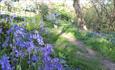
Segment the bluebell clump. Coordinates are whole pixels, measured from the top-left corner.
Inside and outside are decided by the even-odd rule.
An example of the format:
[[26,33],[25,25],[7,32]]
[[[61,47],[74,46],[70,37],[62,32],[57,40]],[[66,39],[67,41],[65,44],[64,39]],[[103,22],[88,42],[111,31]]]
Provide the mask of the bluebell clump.
[[[60,63],[60,59],[55,57],[51,57],[51,55],[54,51],[53,50],[53,46],[50,44],[48,44],[44,42],[42,37],[39,33],[39,32],[35,30],[31,31],[29,31],[26,29],[22,27],[17,25],[14,25],[12,26],[6,31],[5,40],[0,43],[2,43],[0,47],[1,47],[0,51],[6,51],[2,53],[2,58],[1,56],[0,61],[1,69],[4,70],[16,70],[19,65],[22,70],[23,70],[23,62],[25,63],[27,68],[26,68],[27,70],[33,68],[33,70],[59,70],[63,70],[62,64]],[[0,34],[2,34],[2,28],[0,28]],[[5,54],[7,55],[4,55]]]

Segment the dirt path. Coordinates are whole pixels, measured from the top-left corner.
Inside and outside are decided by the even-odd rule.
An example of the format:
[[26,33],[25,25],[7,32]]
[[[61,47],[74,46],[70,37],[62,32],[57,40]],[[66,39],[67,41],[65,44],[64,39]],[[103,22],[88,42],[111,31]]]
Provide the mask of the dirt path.
[[69,34],[63,33],[65,34],[60,35],[70,42],[75,45],[79,47],[78,48],[82,50],[84,52],[83,55],[88,58],[97,59],[99,59],[100,63],[104,66],[106,70],[115,70],[115,63],[111,61],[108,59],[104,58],[104,57],[99,55],[98,53],[97,55],[97,52],[91,49],[86,47],[86,45],[82,42],[78,40],[76,40],[76,38],[70,34]]

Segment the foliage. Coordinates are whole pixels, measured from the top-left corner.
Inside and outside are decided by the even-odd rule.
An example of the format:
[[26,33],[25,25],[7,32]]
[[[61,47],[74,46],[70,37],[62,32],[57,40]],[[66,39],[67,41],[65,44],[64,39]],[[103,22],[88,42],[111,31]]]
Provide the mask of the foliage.
[[48,6],[47,5],[42,3],[42,4],[39,5],[39,11],[41,14],[43,18],[48,14]]
[[[103,70],[103,68],[99,61],[94,59],[88,59],[83,56],[77,54],[77,52],[83,53],[83,51],[82,50],[77,47],[79,46],[74,45],[63,38],[60,36],[64,33],[69,33],[73,34],[76,38],[82,41],[86,44],[88,48],[91,48],[97,51],[103,55],[110,58],[114,61],[115,61],[115,47],[114,49],[115,43],[115,38],[114,40],[115,34],[113,33],[106,33],[108,34],[102,33],[92,32],[88,32],[77,30],[76,23],[75,25],[73,19],[74,21],[75,14],[72,10],[72,12],[62,4],[58,4],[52,5],[51,10],[48,5],[44,4],[39,4],[39,13],[35,13],[35,16],[31,17],[21,17],[14,15],[15,16],[7,15],[0,15],[0,20],[1,18],[0,25],[0,52],[0,68],[3,70]],[[95,31],[97,30],[98,32],[98,28],[100,28],[99,32],[100,31],[106,32],[106,28],[110,29],[109,26],[108,28],[109,22],[104,21],[107,19],[103,12],[102,17],[101,15],[102,19],[99,19],[97,14],[94,13],[97,13],[94,8],[90,8],[87,10],[83,11],[84,13],[84,17],[86,21],[88,28]],[[36,8],[31,7],[31,9],[27,8],[30,10],[34,10]],[[105,24],[107,27],[104,27]],[[34,11],[30,11],[28,12],[32,12]]]
[[[62,70],[62,66],[59,62],[59,59],[57,58],[53,58],[50,56],[53,52],[53,48],[52,45],[48,44],[45,44],[42,37],[39,35],[38,31],[29,31],[22,27],[17,25],[14,25],[12,26],[6,30],[4,31],[7,33],[4,33],[3,28],[0,28],[1,29],[0,34],[0,38],[2,39],[4,35],[4,38],[6,38],[2,41],[0,41],[1,45],[0,53],[1,55],[1,61],[0,59],[1,69],[4,70],[15,70],[19,68],[20,69],[25,69],[25,70],[29,69],[42,70],[40,69],[44,70],[51,69],[49,70],[55,69]],[[6,62],[8,66],[6,68]]]
[[[115,61],[114,58],[115,60],[114,53],[113,51],[115,50],[114,47],[115,46],[111,41],[114,37],[110,36],[113,34],[105,34],[93,32],[83,32],[85,31],[81,32],[79,32],[79,31],[75,33],[75,35],[78,39],[82,40],[85,44],[87,44],[88,47],[93,49],[99,52],[103,55],[110,58],[111,60]],[[114,34],[112,35],[114,36]]]
[[[101,70],[102,68],[98,61],[93,59],[94,60],[90,59],[90,60],[82,56],[77,54],[77,52],[81,52],[82,54],[82,52],[79,48],[67,41],[65,41],[67,40],[62,37],[59,37],[57,41],[56,42],[55,50],[57,54],[56,56],[63,59],[64,65],[64,67],[68,70],[74,70],[78,69],[83,70],[92,70],[90,69],[96,70]],[[95,65],[97,67],[94,69]]]

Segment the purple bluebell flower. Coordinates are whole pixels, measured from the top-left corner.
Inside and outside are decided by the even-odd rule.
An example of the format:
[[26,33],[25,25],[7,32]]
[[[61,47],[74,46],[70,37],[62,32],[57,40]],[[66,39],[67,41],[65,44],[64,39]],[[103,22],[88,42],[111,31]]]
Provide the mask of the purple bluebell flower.
[[20,54],[21,58],[23,58],[27,55],[26,54],[24,51],[19,51],[19,56]]
[[63,70],[63,67],[60,63],[58,58],[50,59],[52,58],[49,59],[48,57],[44,57],[45,59],[44,65],[45,63],[44,68],[44,70],[56,70],[54,69],[59,70]]
[[25,33],[26,35],[26,30],[25,29],[21,27],[17,27],[15,33],[14,31],[15,34],[13,35],[18,36],[24,37]]
[[[13,55],[12,58],[14,57],[15,58],[17,57],[26,58],[24,57],[29,55],[29,54],[33,54],[32,56],[30,55],[30,57],[28,63],[32,64],[30,63],[32,62],[38,62],[40,58],[41,60],[42,58],[43,65],[41,65],[43,68],[43,70],[55,70],[55,69],[59,70],[63,70],[58,58],[53,58],[49,55],[51,55],[53,51],[53,46],[50,44],[44,44],[43,38],[42,37],[38,32],[34,32],[34,31],[29,32],[24,28],[17,25],[13,25],[7,32],[8,37],[6,37],[6,39],[4,43],[3,42],[3,46],[13,46],[9,48],[13,49],[12,50],[10,55]],[[3,70],[9,70],[7,69],[3,69],[5,66],[2,61],[4,60],[2,59],[9,60],[4,58],[7,58],[3,56],[0,61],[1,66]],[[35,54],[40,52],[41,53],[43,54],[40,57]],[[10,36],[11,35],[14,37],[10,38]],[[12,59],[11,59],[12,61],[14,60]],[[8,62],[9,61],[5,62],[8,63]],[[11,39],[12,41],[9,40]],[[13,67],[15,67],[14,65]],[[1,31],[2,33],[2,30]],[[44,47],[41,47],[42,46]],[[18,62],[18,59],[17,60]]]
[[53,70],[50,63],[45,63],[44,68],[43,70]]
[[44,56],[43,58],[43,62],[46,63],[50,62],[51,61],[51,57],[49,56]]
[[2,70],[12,70],[11,66],[9,62],[10,62],[9,59],[10,58],[5,55],[3,55],[0,61],[1,66]]
[[21,41],[16,41],[15,45],[16,43],[16,46],[18,46],[22,48],[26,48],[26,46],[25,42]]
[[63,70],[63,66],[59,63],[57,63],[56,66],[57,70]]
[[15,33],[17,35],[23,35],[24,33],[24,32],[20,30],[16,30]]
[[63,67],[60,63],[59,58],[53,58],[51,61],[51,63],[54,65],[52,66],[58,70],[63,70]]
[[5,41],[2,45],[2,47],[7,47],[8,45],[9,44]]
[[37,55],[33,55],[31,59],[33,62],[37,62],[38,60],[38,56]]
[[2,32],[2,28],[0,28],[0,35]]
[[34,43],[32,42],[28,42],[27,49],[28,52],[31,52],[35,47]]
[[37,41],[40,45],[44,45],[43,38],[37,33],[35,34],[31,34],[30,38],[37,40]]
[[20,55],[18,50],[15,48],[13,48],[13,52],[14,52],[16,57],[20,57],[18,56]]
[[11,26],[9,30],[8,29],[7,34],[9,34],[13,32],[15,31],[13,30],[16,30],[18,26],[16,25],[12,25],[14,26]]
[[59,62],[59,58],[55,58],[50,61],[53,63],[58,63]]
[[18,57],[24,58],[26,55],[26,53],[20,49],[21,50],[15,50],[15,56]]
[[7,23],[8,21],[8,17],[7,16],[5,20],[6,20]]
[[42,47],[43,58],[43,62],[45,65],[44,66],[44,70],[52,70],[56,69],[59,70],[63,70],[63,68],[61,64],[59,63],[59,59],[57,58],[52,59],[50,56],[50,55],[53,51],[53,49],[51,48],[53,48],[51,44],[46,44],[46,45],[43,49]]
[[53,49],[51,48],[53,48],[51,44],[46,44],[46,45],[42,50],[44,56],[46,56],[50,55],[53,51]]
[[31,64],[31,61],[29,60],[26,62],[29,64]]
[[63,70],[63,68],[59,61],[59,59],[57,58],[52,59],[50,56],[50,55],[53,51],[53,46],[50,44],[46,44],[46,45],[43,49],[42,47],[43,58],[43,62],[45,65],[44,70],[52,70],[56,69],[59,70]]
[[17,17],[16,16],[16,14],[13,14],[13,18]]
[[14,55],[15,57],[19,57],[24,58],[26,54],[22,49],[17,49],[16,47],[14,48],[13,49],[13,53],[15,53],[11,55]]

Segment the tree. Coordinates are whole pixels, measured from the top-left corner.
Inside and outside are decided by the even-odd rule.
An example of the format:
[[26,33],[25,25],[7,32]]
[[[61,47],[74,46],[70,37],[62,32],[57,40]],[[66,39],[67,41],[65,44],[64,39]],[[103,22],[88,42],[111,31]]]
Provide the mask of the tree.
[[113,0],[114,6],[114,12],[115,10],[115,0]]
[[79,27],[81,28],[79,29],[87,30],[87,28],[85,24],[85,19],[84,21],[83,15],[80,4],[80,0],[74,0],[73,3],[74,1],[73,6],[75,10],[75,12],[77,16],[76,19],[77,17],[77,22]]

